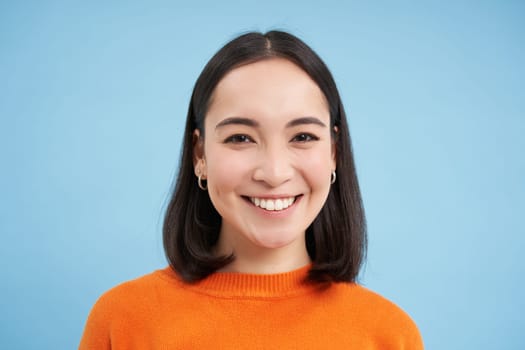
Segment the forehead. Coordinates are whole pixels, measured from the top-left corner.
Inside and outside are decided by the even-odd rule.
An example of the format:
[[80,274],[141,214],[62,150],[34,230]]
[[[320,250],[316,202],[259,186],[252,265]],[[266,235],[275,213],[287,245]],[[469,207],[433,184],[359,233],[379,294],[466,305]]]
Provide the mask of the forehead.
[[285,81],[290,78],[298,80],[307,80],[314,84],[316,83],[309,77],[307,73],[294,63],[286,59],[277,57],[273,57],[271,58],[263,59],[252,63],[244,64],[231,70],[219,82],[218,87],[223,86],[227,86],[232,83],[237,83],[249,77],[258,76],[266,80],[279,81]]
[[301,117],[307,115],[312,115],[329,118],[328,106],[324,95],[316,83],[312,80],[308,74],[295,64],[285,59],[279,58],[271,58],[237,67],[224,76],[217,85],[213,94],[206,118],[214,120],[235,115],[241,115],[245,117],[257,117],[272,116],[282,118],[287,116],[294,117]]

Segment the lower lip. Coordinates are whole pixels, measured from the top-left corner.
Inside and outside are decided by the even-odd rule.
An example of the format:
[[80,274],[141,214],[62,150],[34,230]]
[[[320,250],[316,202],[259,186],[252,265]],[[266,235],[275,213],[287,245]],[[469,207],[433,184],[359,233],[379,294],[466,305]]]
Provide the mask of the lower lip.
[[256,210],[258,214],[276,218],[280,217],[284,217],[290,215],[293,210],[296,206],[301,200],[303,196],[299,195],[290,206],[285,209],[280,210],[276,211],[277,210],[271,211],[267,210],[254,205],[249,198],[245,198],[249,205]]

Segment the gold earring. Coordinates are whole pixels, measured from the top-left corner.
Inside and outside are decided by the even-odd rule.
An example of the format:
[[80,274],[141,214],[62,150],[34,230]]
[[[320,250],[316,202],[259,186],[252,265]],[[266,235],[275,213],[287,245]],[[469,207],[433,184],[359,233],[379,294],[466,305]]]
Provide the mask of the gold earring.
[[207,189],[207,182],[205,186],[202,184],[202,179],[200,173],[198,176],[198,184],[199,188],[203,190],[204,191],[208,190]]

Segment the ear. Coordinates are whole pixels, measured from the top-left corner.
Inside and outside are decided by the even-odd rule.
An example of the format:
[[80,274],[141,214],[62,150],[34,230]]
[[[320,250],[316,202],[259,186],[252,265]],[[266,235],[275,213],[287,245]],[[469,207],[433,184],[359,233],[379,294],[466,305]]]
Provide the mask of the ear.
[[337,165],[337,142],[339,135],[339,130],[336,125],[335,127],[334,125],[333,132],[332,143],[331,148],[332,168],[335,172]]
[[201,135],[199,130],[195,129],[193,133],[193,137],[192,141],[193,147],[193,159],[194,171],[196,176],[203,175],[203,178],[205,178],[206,172],[206,166],[204,154],[204,139]]

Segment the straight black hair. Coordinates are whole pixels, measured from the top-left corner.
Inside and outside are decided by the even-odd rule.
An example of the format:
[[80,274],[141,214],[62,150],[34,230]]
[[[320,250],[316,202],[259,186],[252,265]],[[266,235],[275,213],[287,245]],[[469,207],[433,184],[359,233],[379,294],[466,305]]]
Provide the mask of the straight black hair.
[[271,31],[266,33],[252,32],[244,34],[230,41],[215,54],[207,64],[198,78],[194,87],[187,116],[179,170],[174,190],[167,208],[163,229],[163,241],[165,253],[170,266],[187,282],[194,282],[202,279],[233,261],[234,256],[215,256],[214,247],[218,240],[221,224],[221,217],[214,207],[207,192],[200,190],[194,172],[194,132],[197,128],[204,137],[204,121],[215,87],[226,74],[239,66],[271,58],[283,58],[292,62],[305,71],[317,84],[324,94],[329,106],[331,130],[338,130],[332,134],[336,144],[337,181],[332,185],[327,199],[319,214],[306,231],[306,247],[312,263],[308,276],[310,282],[344,281],[353,283],[356,279],[366,254],[367,240],[365,216],[353,156],[350,137],[344,109],[335,82],[328,68],[316,53],[297,37],[283,31]]

